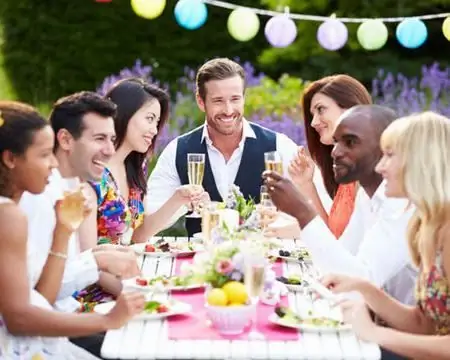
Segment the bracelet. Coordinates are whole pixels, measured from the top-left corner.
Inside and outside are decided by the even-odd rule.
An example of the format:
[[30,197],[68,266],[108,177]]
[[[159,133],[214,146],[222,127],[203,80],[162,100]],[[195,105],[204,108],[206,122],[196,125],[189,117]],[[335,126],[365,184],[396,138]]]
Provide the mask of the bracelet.
[[59,252],[55,252],[51,250],[49,251],[49,255],[57,257],[65,260],[66,258],[67,260],[67,254],[66,254]]

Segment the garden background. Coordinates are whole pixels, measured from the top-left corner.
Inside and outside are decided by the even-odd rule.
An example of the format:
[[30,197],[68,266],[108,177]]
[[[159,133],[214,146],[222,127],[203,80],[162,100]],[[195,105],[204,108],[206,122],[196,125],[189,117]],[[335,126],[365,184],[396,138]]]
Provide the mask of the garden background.
[[[324,50],[315,38],[320,22],[297,21],[298,34],[295,43],[285,48],[274,48],[266,41],[263,28],[269,17],[260,17],[261,29],[255,38],[246,42],[239,42],[232,38],[227,29],[227,19],[231,10],[208,6],[208,19],[203,27],[193,31],[182,28],[175,20],[173,13],[177,0],[168,0],[163,14],[154,20],[143,19],[134,13],[128,0],[113,0],[109,2],[89,0],[68,1],[54,0],[0,0],[0,99],[13,99],[28,102],[38,107],[44,114],[48,114],[54,101],[60,97],[81,90],[96,90],[101,93],[118,78],[133,75],[144,76],[166,87],[171,93],[173,105],[171,119],[157,147],[158,152],[175,136],[200,124],[204,120],[195,103],[194,90],[194,71],[206,60],[220,55],[238,60],[246,69],[249,86],[246,98],[246,117],[269,128],[285,133],[299,144],[304,143],[304,136],[299,101],[304,87],[308,81],[330,74],[347,73],[361,80],[371,91],[376,103],[392,107],[402,115],[430,108],[450,117],[450,41],[443,36],[442,19],[425,21],[428,31],[428,37],[425,43],[417,49],[408,49],[400,45],[395,36],[396,23],[388,23],[389,37],[386,45],[376,51],[365,51],[356,39],[357,23],[346,24],[349,31],[349,41],[340,51]],[[232,0],[236,4],[262,9],[280,10],[288,6],[291,12],[324,16],[367,17],[401,17],[450,12],[450,0],[379,0],[375,2],[346,0]],[[179,223],[167,233],[178,235],[181,231]]]

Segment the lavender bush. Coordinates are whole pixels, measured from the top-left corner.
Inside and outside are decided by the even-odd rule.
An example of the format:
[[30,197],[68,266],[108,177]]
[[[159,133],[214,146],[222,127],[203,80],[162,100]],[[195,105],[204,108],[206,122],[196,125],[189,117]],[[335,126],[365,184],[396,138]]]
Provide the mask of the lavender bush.
[[438,62],[428,67],[422,66],[421,76],[409,78],[400,73],[395,75],[391,73],[386,73],[381,69],[377,76],[372,82],[372,95],[375,103],[390,107],[395,110],[401,116],[426,110],[431,110],[450,117],[450,68],[440,69]]

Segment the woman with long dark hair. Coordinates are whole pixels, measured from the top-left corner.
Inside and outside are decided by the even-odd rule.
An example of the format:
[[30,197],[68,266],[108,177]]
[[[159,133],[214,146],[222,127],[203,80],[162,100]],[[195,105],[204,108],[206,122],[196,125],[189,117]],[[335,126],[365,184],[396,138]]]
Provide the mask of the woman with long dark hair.
[[[357,187],[357,183],[345,184],[337,184],[334,178],[333,165],[331,154],[333,147],[333,134],[339,118],[346,110],[354,106],[371,104],[372,100],[368,91],[359,81],[347,75],[340,74],[325,77],[310,84],[303,93],[302,102],[303,116],[309,156],[304,149],[300,148],[296,158],[292,161],[289,171],[291,177],[301,191],[311,199],[322,217],[327,223],[330,229],[338,239],[341,236],[347,225],[353,210]],[[319,197],[317,189],[313,180],[315,166],[318,166],[325,187],[329,195],[333,200],[331,210],[327,211]]]

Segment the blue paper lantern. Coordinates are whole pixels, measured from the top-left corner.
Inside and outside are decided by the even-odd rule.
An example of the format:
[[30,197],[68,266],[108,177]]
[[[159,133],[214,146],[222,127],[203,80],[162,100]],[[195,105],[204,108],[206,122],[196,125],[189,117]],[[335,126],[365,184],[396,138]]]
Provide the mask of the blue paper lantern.
[[419,47],[426,41],[428,34],[427,29],[425,24],[422,20],[418,19],[410,18],[402,21],[397,27],[396,32],[396,36],[398,40],[401,45],[407,48],[414,49]]
[[189,30],[195,30],[203,26],[207,19],[208,13],[206,5],[204,4],[202,0],[179,0],[175,7],[174,12],[175,18],[177,22],[180,26]]

